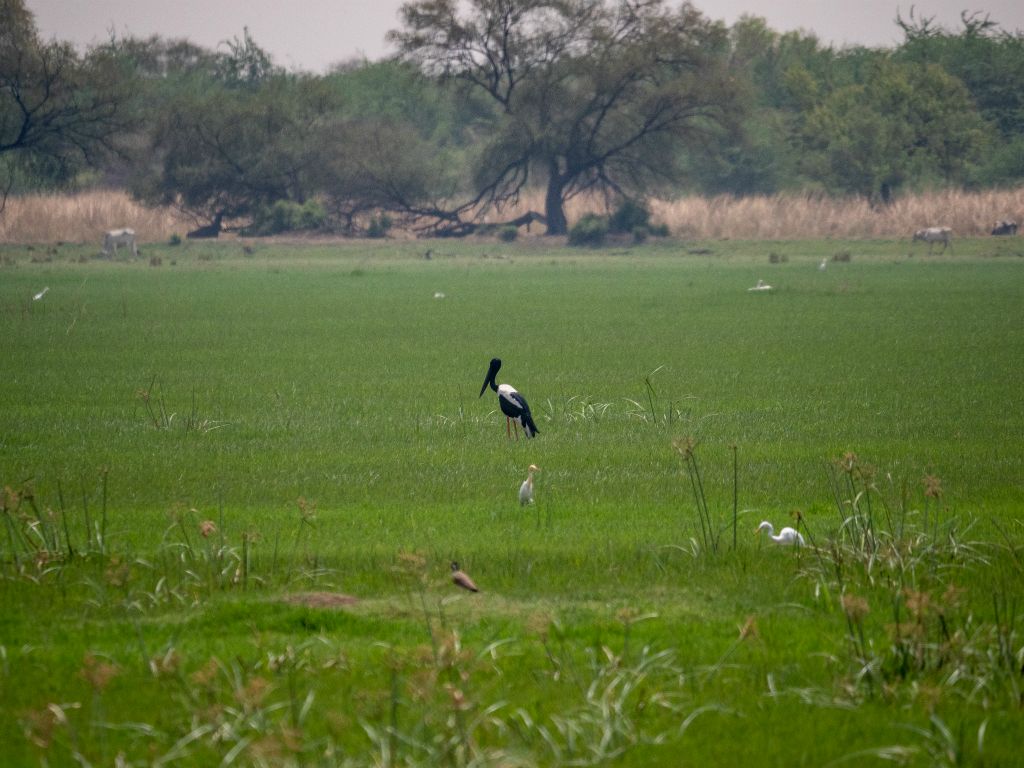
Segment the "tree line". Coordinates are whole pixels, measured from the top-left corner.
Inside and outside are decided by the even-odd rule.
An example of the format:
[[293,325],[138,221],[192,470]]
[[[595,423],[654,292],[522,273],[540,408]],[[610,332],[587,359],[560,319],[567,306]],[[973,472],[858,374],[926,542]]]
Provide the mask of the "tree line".
[[903,192],[936,187],[977,188],[1020,184],[1024,178],[1024,37],[979,14],[963,13],[959,29],[938,27],[930,17],[895,16],[904,40],[893,48],[832,47],[806,32],[778,33],[758,17],[744,17],[729,27],[690,5],[651,0],[415,0],[402,6],[400,26],[387,35],[399,53],[389,59],[348,61],[320,74],[286,71],[246,31],[212,50],[185,40],[116,36],[81,53],[65,42],[42,40],[24,0],[0,0],[0,194],[101,185],[124,187],[147,204],[177,206],[213,233],[230,224],[252,234],[323,228],[351,234],[381,234],[395,219],[430,234],[462,235],[477,230],[485,213],[497,218],[527,190],[543,190],[544,210],[536,212],[552,235],[566,233],[565,203],[582,192],[602,194],[610,206],[687,193],[744,195],[792,191],[863,196],[881,207]]

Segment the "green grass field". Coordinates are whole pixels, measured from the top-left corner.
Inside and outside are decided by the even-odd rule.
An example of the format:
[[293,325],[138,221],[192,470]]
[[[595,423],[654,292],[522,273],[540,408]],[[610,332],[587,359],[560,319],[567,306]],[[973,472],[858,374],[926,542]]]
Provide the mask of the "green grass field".
[[[134,263],[91,259],[92,248],[0,249],[0,486],[6,486],[0,552],[0,765],[871,765],[1005,765],[1017,760],[1024,731],[1024,439],[1024,248],[1012,240],[957,241],[955,256],[883,241],[666,243],[582,251],[538,244],[436,243],[377,243],[148,246]],[[491,356],[505,360],[499,379],[529,399],[541,436],[510,442],[493,392],[477,397]],[[759,520],[800,527],[810,546],[786,550],[752,534]],[[530,463],[538,464],[537,504],[520,509],[516,494]],[[480,594],[461,593],[447,579],[453,558],[481,585]],[[775,286],[766,294],[746,291],[760,278]]]

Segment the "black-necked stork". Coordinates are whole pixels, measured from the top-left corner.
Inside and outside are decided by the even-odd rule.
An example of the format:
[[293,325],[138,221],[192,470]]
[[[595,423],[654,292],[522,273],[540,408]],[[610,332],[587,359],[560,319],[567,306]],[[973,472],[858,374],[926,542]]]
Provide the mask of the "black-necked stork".
[[[496,384],[496,376],[503,363],[500,359],[495,358],[491,360],[487,376],[481,389],[480,396],[482,397],[488,386],[497,393],[500,409],[506,416],[507,435],[511,438],[510,421],[522,427],[527,437],[533,437],[540,433],[533,420],[528,404],[525,399],[509,384]],[[518,439],[518,427],[516,433]]]
[[528,477],[522,484],[519,491],[519,500],[521,505],[526,505],[534,501],[534,473],[540,471],[540,468],[533,464],[528,466]]
[[459,564],[455,561],[451,562],[452,580],[455,585],[472,592],[480,592],[477,586],[473,581],[466,573],[461,570]]

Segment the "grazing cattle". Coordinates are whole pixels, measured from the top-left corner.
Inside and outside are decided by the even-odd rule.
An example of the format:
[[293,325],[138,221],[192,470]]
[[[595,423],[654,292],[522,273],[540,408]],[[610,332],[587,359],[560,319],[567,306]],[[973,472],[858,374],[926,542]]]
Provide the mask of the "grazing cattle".
[[1014,235],[1017,233],[1018,225],[1015,221],[1009,220],[1001,220],[995,222],[995,225],[991,232],[991,235],[996,236],[1003,236]]
[[952,248],[952,232],[950,228],[946,227],[931,227],[916,231],[912,238],[912,242],[921,241],[929,243],[929,254],[931,254],[934,244],[939,242],[943,243],[943,253],[947,248]]
[[103,254],[109,256],[116,255],[118,245],[129,247],[133,256],[138,256],[134,230],[127,228],[123,229],[111,230],[105,233],[102,250]]

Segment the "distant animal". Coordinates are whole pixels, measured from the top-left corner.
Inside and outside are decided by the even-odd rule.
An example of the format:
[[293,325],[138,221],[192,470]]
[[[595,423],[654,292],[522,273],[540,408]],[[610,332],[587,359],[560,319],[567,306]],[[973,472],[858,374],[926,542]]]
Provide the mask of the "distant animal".
[[995,222],[994,227],[991,232],[991,235],[996,236],[1009,236],[1016,235],[1018,227],[1017,222],[1010,220],[1000,220]]
[[759,279],[754,287],[748,288],[748,291],[768,291],[772,290],[772,286]]
[[452,560],[450,567],[452,572],[452,581],[457,586],[472,592],[479,592],[478,587],[468,575],[462,571],[458,563]]
[[818,267],[819,271],[825,271],[827,268],[827,259],[823,258],[820,263]]
[[500,409],[506,416],[507,437],[511,438],[510,422],[516,424],[516,437],[518,440],[518,427],[522,426],[525,436],[531,438],[540,433],[534,422],[527,401],[511,385],[505,384],[497,385],[496,376],[502,364],[501,359],[495,358],[490,361],[489,369],[479,396],[482,397],[488,386],[497,393]]
[[929,243],[929,254],[931,254],[934,244],[939,242],[943,243],[943,252],[948,248],[952,249],[952,230],[948,227],[931,227],[917,230],[912,238],[912,242],[921,241]]
[[769,538],[776,543],[782,545],[794,545],[805,546],[805,541],[801,534],[796,530],[790,527],[786,527],[782,528],[778,535],[774,535],[774,529],[772,525],[769,521],[762,521],[755,531],[755,535],[766,529]]
[[533,476],[535,472],[540,472],[539,467],[531,463],[528,468],[528,477],[522,484],[519,491],[519,500],[521,505],[526,505],[534,501],[534,480]]
[[42,299],[46,294],[49,290],[48,285],[39,292],[33,295],[33,300],[38,301]]
[[138,255],[138,251],[136,246],[135,233],[133,229],[125,228],[107,231],[104,236],[102,251],[105,255],[111,256],[116,254],[118,245],[129,247],[134,257]]

